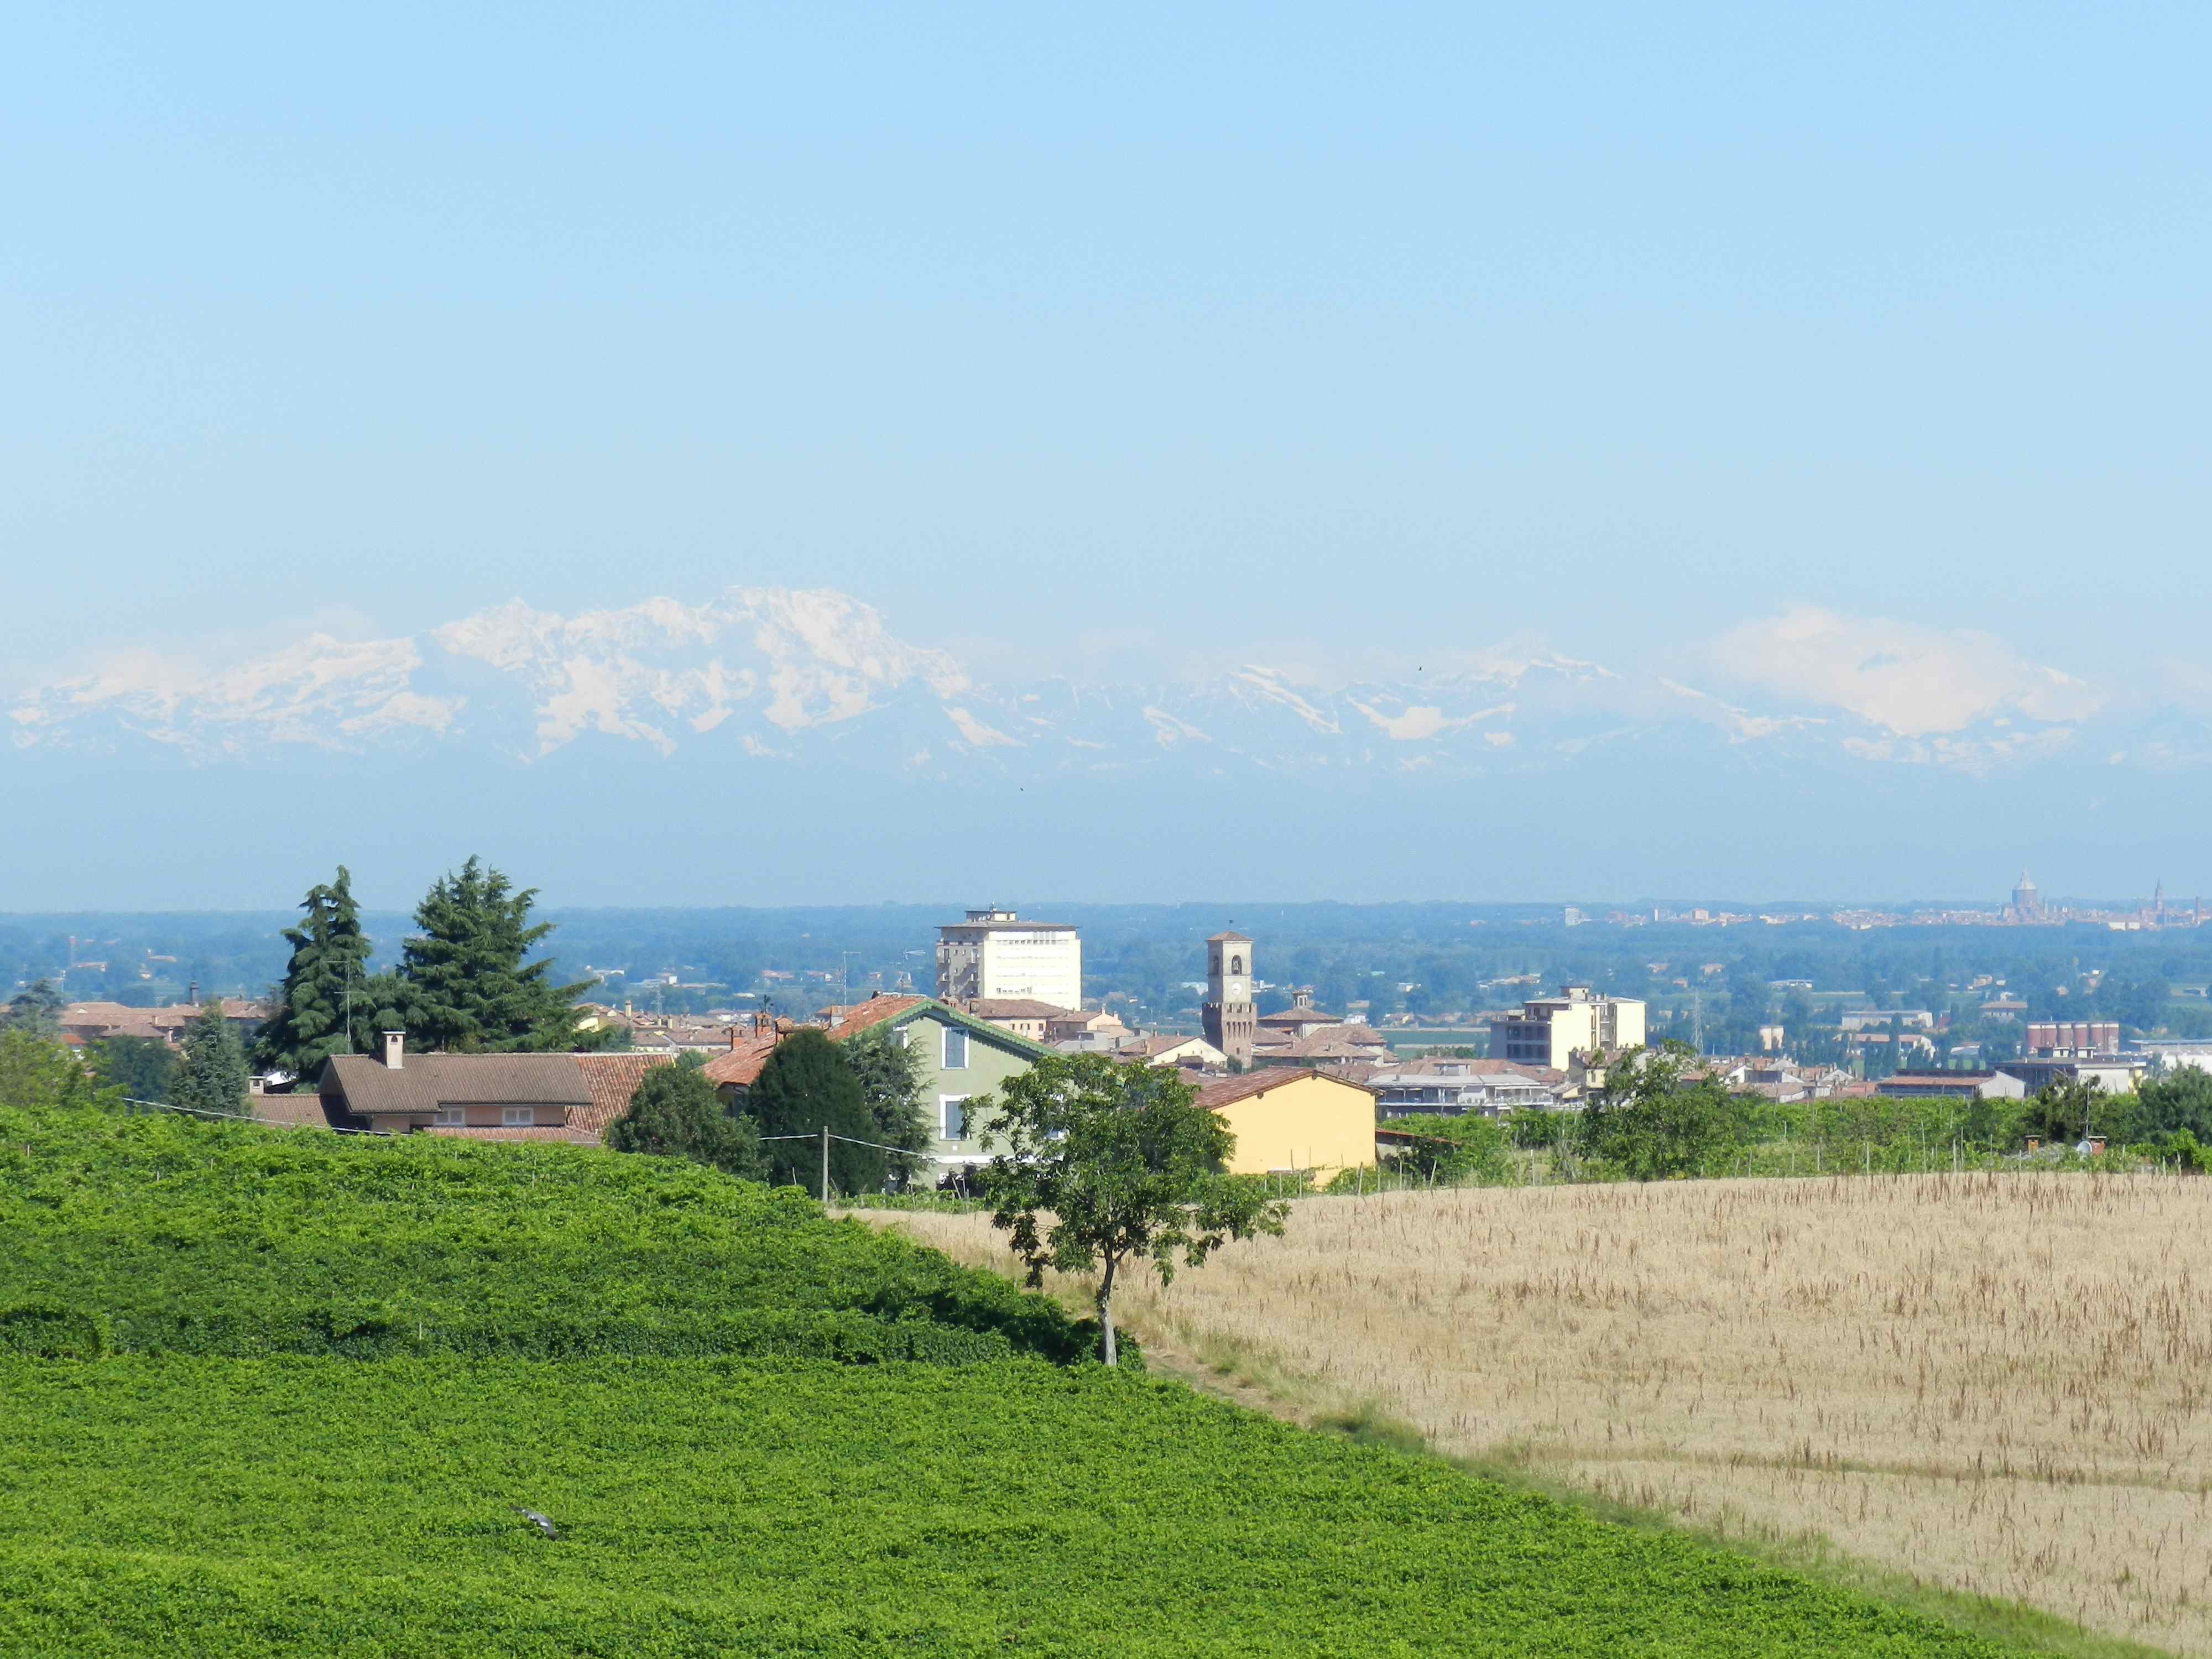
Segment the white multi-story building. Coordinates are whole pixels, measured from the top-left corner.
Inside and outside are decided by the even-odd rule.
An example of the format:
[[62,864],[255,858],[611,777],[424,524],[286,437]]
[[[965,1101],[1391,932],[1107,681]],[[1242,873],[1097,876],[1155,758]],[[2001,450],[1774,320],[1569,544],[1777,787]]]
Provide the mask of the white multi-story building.
[[1526,1000],[1521,1013],[1492,1019],[1489,1059],[1565,1071],[1576,1054],[1595,1057],[1623,1048],[1640,1047],[1645,1042],[1645,1004],[1640,1000],[1603,996],[1586,986],[1567,985],[1557,997]]
[[1081,950],[1079,931],[1074,926],[1022,921],[1013,911],[992,908],[968,911],[963,922],[940,926],[937,952],[937,998],[957,1005],[969,998],[1033,1000],[1070,1011],[1081,1009]]

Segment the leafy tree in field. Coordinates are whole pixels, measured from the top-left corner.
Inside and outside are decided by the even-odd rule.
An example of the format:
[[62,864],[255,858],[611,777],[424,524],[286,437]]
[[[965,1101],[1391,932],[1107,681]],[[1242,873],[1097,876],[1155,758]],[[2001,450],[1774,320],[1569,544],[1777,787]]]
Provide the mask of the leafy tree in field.
[[167,1101],[177,1066],[176,1056],[165,1042],[151,1038],[118,1036],[101,1039],[90,1045],[88,1056],[94,1078],[99,1086],[115,1089],[131,1099],[157,1102]]
[[7,1003],[4,1012],[0,1012],[0,1030],[22,1031],[33,1036],[50,1038],[58,1034],[58,1015],[67,1003],[47,979],[40,978]]
[[743,1178],[759,1179],[766,1173],[757,1130],[750,1120],[733,1116],[699,1066],[678,1064],[650,1068],[634,1091],[628,1110],[608,1127],[605,1144],[617,1152],[691,1158]]
[[182,1037],[182,1053],[171,1088],[169,1103],[201,1115],[246,1116],[247,1059],[238,1036],[222,1013],[220,1000],[210,1000],[186,1026]]
[[885,1154],[887,1172],[894,1182],[904,1188],[927,1169],[932,1131],[922,1102],[920,1054],[905,1042],[905,1033],[886,1024],[874,1027],[844,1044],[846,1060],[860,1083],[864,1103],[874,1129],[871,1138],[897,1151]]
[[2186,1128],[2148,1142],[2145,1149],[2174,1173],[2191,1175],[2212,1174],[2212,1146],[2200,1145],[2194,1134]]
[[26,1029],[0,1029],[0,1107],[27,1109],[46,1106],[120,1108],[120,1093],[113,1088],[98,1088],[79,1060],[64,1044]]
[[537,890],[515,890],[503,872],[484,867],[472,855],[459,872],[451,872],[434,884],[414,914],[419,933],[406,939],[399,974],[407,1032],[425,1048],[457,1052],[557,1051],[587,1046],[592,1034],[579,1032],[575,1000],[589,981],[558,987],[549,983],[550,957],[526,964],[524,958],[552,929],[552,924],[529,922]]
[[1443,1182],[1503,1179],[1510,1172],[1506,1129],[1496,1121],[1477,1115],[1413,1115],[1390,1122],[1389,1127],[1419,1137],[1409,1145],[1395,1146],[1389,1154],[1393,1165],[1404,1174]]
[[2130,1140],[2148,1139],[2187,1130],[2200,1144],[2212,1145],[2212,1073],[2194,1066],[2182,1066],[2139,1085],[2124,1127],[2115,1122],[2112,1132]]
[[[826,1125],[833,1137],[829,1158],[831,1188],[848,1194],[881,1190],[886,1180],[886,1154],[865,1143],[879,1139],[860,1079],[841,1048],[821,1030],[811,1028],[794,1031],[775,1048],[746,1097],[745,1108],[763,1140],[770,1181],[776,1185],[799,1185],[822,1198],[820,1132]],[[780,1136],[805,1136],[805,1139],[775,1139]]]
[[283,933],[292,949],[275,1012],[259,1033],[251,1058],[263,1070],[282,1070],[312,1081],[331,1054],[375,1051],[379,1013],[396,1005],[398,988],[388,978],[372,977],[368,970],[371,944],[362,932],[347,868],[340,866],[334,881],[311,888],[300,907],[307,914],[301,924]]
[[1591,1097],[1577,1126],[1582,1152],[1632,1179],[1643,1181],[1695,1176],[1707,1172],[1713,1160],[1733,1150],[1741,1138],[1741,1112],[1723,1085],[1713,1078],[1688,1076],[1698,1059],[1685,1044],[1668,1042],[1658,1049],[1632,1053],[1608,1068],[1605,1086]]
[[994,1206],[993,1225],[1010,1232],[1010,1245],[1026,1262],[1030,1285],[1041,1285],[1045,1268],[1100,1273],[1096,1297],[1105,1364],[1118,1363],[1111,1299],[1122,1267],[1149,1261],[1165,1285],[1181,1263],[1197,1269],[1227,1240],[1283,1231],[1288,1205],[1268,1197],[1259,1182],[1222,1174],[1235,1136],[1215,1113],[1197,1103],[1189,1085],[1162,1067],[1118,1064],[1102,1054],[1045,1057],[1004,1086],[986,1146],[1004,1146],[983,1174],[984,1192]]
[[2073,1146],[2090,1133],[2106,1130],[2112,1109],[2097,1079],[2057,1079],[2025,1103],[2020,1120],[2022,1131],[2051,1145]]
[[1514,1146],[1524,1149],[1555,1149],[1560,1146],[1569,1133],[1571,1115],[1559,1110],[1530,1106],[1515,1111],[1504,1124],[1505,1133]]

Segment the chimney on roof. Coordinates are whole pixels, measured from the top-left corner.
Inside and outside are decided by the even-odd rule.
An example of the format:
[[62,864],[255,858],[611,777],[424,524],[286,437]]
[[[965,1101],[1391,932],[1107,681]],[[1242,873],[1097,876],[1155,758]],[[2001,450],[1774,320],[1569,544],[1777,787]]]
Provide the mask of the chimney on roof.
[[199,990],[198,982],[195,980],[189,982],[186,1000],[187,1004],[196,1008],[199,1006]]
[[383,1033],[383,1063],[389,1069],[397,1070],[404,1068],[404,1032],[400,1030],[387,1030]]

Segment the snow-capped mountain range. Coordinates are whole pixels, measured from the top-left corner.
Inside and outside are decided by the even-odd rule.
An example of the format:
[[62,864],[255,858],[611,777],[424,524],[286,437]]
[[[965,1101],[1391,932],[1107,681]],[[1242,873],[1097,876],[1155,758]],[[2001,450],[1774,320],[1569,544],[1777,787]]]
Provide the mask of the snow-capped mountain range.
[[876,608],[837,591],[734,587],[700,604],[659,597],[624,607],[561,615],[515,600],[404,637],[345,641],[315,633],[211,670],[129,653],[20,694],[9,720],[17,750],[120,754],[150,744],[197,765],[264,765],[289,753],[440,750],[538,765],[574,750],[630,745],[675,763],[741,760],[766,764],[826,757],[912,775],[988,762],[1033,774],[1143,769],[1227,772],[1523,773],[1660,742],[1675,757],[1695,752],[1858,767],[1931,766],[1978,776],[2058,760],[2163,768],[2201,764],[2212,750],[2203,723],[2168,710],[2115,716],[2081,681],[2018,659],[1987,637],[1863,623],[1802,609],[1739,628],[1719,641],[1704,685],[1549,653],[1495,653],[1329,687],[1304,682],[1261,663],[1242,663],[1196,683],[1106,685],[1065,677],[1028,684],[986,685],[946,651],[901,639]]

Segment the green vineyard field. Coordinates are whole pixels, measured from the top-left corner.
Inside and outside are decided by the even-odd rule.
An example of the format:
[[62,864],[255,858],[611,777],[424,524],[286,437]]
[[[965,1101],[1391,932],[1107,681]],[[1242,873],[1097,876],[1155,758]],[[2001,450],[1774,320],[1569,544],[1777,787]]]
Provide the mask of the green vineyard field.
[[[18,1655],[412,1655],[1028,1654],[1985,1655],[1998,1650],[1918,1619],[1676,1539],[1614,1528],[1569,1508],[1474,1481],[1439,1463],[1296,1430],[1155,1381],[1027,1363],[965,1368],[670,1360],[508,1361],[124,1357],[93,1362],[0,1360],[0,1652]],[[562,1535],[542,1539],[510,1505],[550,1515]]]

